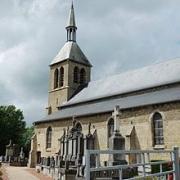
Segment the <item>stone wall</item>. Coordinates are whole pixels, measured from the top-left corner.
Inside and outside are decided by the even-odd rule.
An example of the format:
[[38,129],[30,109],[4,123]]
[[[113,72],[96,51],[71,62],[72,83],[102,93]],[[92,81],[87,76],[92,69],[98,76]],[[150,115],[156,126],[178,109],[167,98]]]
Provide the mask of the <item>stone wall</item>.
[[[79,69],[84,68],[86,73],[86,82],[88,82],[90,81],[91,71],[91,67],[87,66],[77,63],[75,63],[69,60],[66,60],[66,61],[56,64],[50,67],[50,71],[49,88],[49,92],[48,107],[51,107],[53,112],[57,111],[58,109],[57,107],[63,104],[63,102],[65,102],[69,100],[76,90],[79,87],[80,83],[74,83],[73,81],[74,69],[76,65]],[[57,68],[60,69],[60,67],[63,67],[64,69],[64,83],[63,87],[59,87],[55,89],[54,88],[54,73]]]
[[[60,66],[60,64],[56,64],[50,67],[50,72],[49,89],[48,104],[49,105],[47,106],[52,108],[52,112],[54,112],[58,110],[57,107],[68,100],[68,71],[69,67],[67,63],[63,62],[63,64],[62,62]],[[57,67],[58,68],[59,68],[62,67],[64,68],[64,83],[63,87],[61,87],[54,89],[54,73]]]
[[[72,61],[69,61],[68,64],[69,64],[68,75],[68,87],[69,85],[68,98],[69,98],[73,95],[77,88],[79,87],[80,83],[74,83],[74,76],[73,78],[74,74],[74,69],[76,66],[80,69],[79,70],[82,68],[84,68],[86,73],[86,82],[87,84],[90,80],[91,76],[91,67],[83,65],[83,64],[76,63]],[[79,73],[79,77],[80,79],[80,75]]]
[[[156,148],[172,149],[174,145],[180,146],[180,102],[171,103],[159,105],[155,105],[143,107],[124,110],[122,111],[122,115],[119,122],[120,126],[120,131],[122,135],[126,138],[126,149],[139,149],[144,150],[148,149],[148,150]],[[63,120],[55,121],[47,123],[41,123],[36,125],[37,143],[37,151],[41,151],[42,157],[51,156],[58,152],[59,148],[58,140],[63,134],[63,128],[67,128],[67,126],[72,126],[72,119],[65,119]],[[90,122],[94,125],[97,130],[96,147],[98,149],[107,149],[107,124],[108,120],[111,116],[111,113],[106,113],[84,117],[78,117],[75,119],[82,124],[83,132],[85,135],[88,131],[88,123]],[[152,124],[152,120],[151,118],[154,112],[160,112],[163,117],[164,139],[164,146],[157,147],[153,147],[153,143],[152,130],[151,126]],[[51,125],[53,134],[52,135],[52,149],[46,149],[46,129]]]

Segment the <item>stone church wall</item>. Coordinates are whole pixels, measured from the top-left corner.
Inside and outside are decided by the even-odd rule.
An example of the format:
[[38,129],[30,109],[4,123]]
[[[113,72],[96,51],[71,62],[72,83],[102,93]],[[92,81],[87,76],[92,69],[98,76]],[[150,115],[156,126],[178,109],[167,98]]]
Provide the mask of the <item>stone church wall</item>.
[[[57,107],[64,102],[65,102],[69,99],[66,98],[68,98],[67,93],[68,95],[68,64],[64,63],[62,63],[60,67],[59,63],[57,66],[57,64],[52,66],[50,70],[50,74],[49,87],[49,93],[48,106],[51,106],[52,110],[52,112],[54,112],[58,110],[58,108]],[[59,69],[61,67],[65,68],[64,69],[64,83],[63,87],[61,87],[54,89],[54,73],[57,67]]]
[[[86,82],[89,82],[90,80],[90,67],[77,63],[75,63],[69,60],[68,62],[61,62],[61,64],[56,64],[50,67],[50,71],[49,90],[49,95],[48,106],[51,106],[53,112],[57,111],[58,109],[57,107],[63,104],[63,102],[67,102],[74,93],[79,86],[80,85],[79,81],[78,83],[74,83],[73,78],[75,65],[76,66],[80,69],[79,70],[84,67],[86,74]],[[63,87],[59,87],[55,89],[54,88],[54,73],[56,69],[60,69],[62,66],[64,69],[64,83]]]
[[[71,97],[79,86],[80,85],[79,81],[78,83],[74,83],[73,78],[74,80],[74,68],[77,67],[78,67],[78,68],[80,72],[81,68],[85,68],[84,69],[86,73],[86,82],[89,82],[90,81],[91,73],[91,68],[88,66],[86,66],[82,64],[78,63],[74,63],[73,61],[69,61],[69,73],[68,71],[69,86],[68,97]],[[80,76],[80,74],[78,75]],[[80,77],[78,78],[80,79]]]
[[[122,110],[122,113],[119,124],[120,124],[120,131],[126,139],[126,145],[127,149],[137,149],[146,150],[162,148],[167,149],[172,149],[174,145],[180,146],[180,102],[171,103],[159,105],[155,105],[137,108]],[[67,119],[63,120],[55,121],[47,123],[41,123],[36,125],[37,143],[37,151],[41,151],[41,157],[51,156],[58,152],[59,148],[58,140],[63,134],[63,128],[67,128],[67,126],[72,126],[72,119]],[[111,117],[111,113],[106,113],[84,117],[77,117],[76,120],[82,123],[83,133],[87,134],[88,130],[88,123],[91,122],[92,124],[92,132],[94,128],[97,130],[96,147],[98,149],[107,149],[107,120]],[[164,146],[153,147],[152,124],[152,120],[151,118],[154,112],[160,112],[163,117],[164,144]],[[52,128],[52,149],[46,149],[46,131],[49,126],[53,127]]]

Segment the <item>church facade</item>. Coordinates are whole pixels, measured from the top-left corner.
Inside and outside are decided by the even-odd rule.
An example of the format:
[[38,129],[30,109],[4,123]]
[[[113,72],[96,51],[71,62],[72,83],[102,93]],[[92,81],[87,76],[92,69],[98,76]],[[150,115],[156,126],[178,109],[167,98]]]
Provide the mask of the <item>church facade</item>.
[[[34,122],[35,128],[35,133],[32,139],[30,158],[30,166],[34,167],[45,158],[60,155],[70,160],[77,159],[80,154],[83,156],[84,150],[81,146],[91,149],[99,149],[104,150],[109,148],[109,141],[116,127],[119,131],[125,141],[125,150],[133,150],[172,149],[173,146],[180,146],[180,59],[176,59],[157,64],[131,71],[108,77],[104,79],[96,81],[91,81],[91,70],[92,66],[90,62],[79,47],[76,41],[76,33],[77,29],[75,21],[74,9],[72,5],[70,12],[68,23],[66,27],[67,35],[67,41],[56,57],[53,60],[50,65],[49,100],[48,98],[47,116],[38,121]],[[117,121],[115,123],[115,116]]]

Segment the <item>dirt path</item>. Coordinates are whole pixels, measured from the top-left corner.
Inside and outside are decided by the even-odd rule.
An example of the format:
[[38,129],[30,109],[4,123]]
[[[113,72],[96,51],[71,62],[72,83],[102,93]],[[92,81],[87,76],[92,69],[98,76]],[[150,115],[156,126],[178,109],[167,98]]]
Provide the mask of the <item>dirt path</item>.
[[43,173],[38,173],[34,170],[36,169],[24,167],[18,167],[8,166],[4,164],[3,167],[4,175],[3,180],[53,180],[53,178],[51,178],[42,174]]
[[6,171],[8,175],[8,179],[11,180],[38,180],[40,179],[36,177],[27,171],[28,168],[24,167],[18,167],[6,166]]

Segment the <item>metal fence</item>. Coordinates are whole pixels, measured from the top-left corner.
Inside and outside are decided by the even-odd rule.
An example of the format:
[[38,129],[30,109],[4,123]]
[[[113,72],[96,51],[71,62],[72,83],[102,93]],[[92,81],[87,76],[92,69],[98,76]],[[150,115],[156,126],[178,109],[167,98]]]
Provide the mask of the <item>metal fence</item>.
[[[167,177],[171,175],[172,177],[173,175],[173,180],[180,180],[179,169],[179,148],[174,146],[173,150],[151,150],[147,151],[133,150],[129,151],[109,150],[88,150],[86,151],[85,160],[86,164],[85,171],[85,179],[88,180],[97,179],[91,175],[96,172],[114,171],[118,171],[118,176],[119,180],[125,179],[123,177],[123,170],[127,169],[128,168],[135,168],[139,169],[138,173],[137,175],[130,178],[125,178],[133,180],[138,179],[168,179]],[[134,155],[138,160],[134,163],[130,163],[118,165],[109,165],[105,163],[102,162],[105,160],[101,160],[101,156],[104,155],[108,156],[111,155],[116,155],[118,154],[123,155],[127,158],[129,156]],[[147,171],[148,167],[153,167],[151,166],[155,165],[159,166],[159,172],[154,173],[150,170],[151,171]],[[163,167],[164,164],[171,164],[172,166],[171,168],[164,170]],[[95,160],[95,164],[93,167],[91,164],[92,156],[96,157]],[[161,160],[156,161],[154,162],[152,161],[155,156],[156,154],[156,157],[161,157]],[[163,160],[163,156],[164,158],[166,160]],[[141,173],[140,171],[141,168]]]

